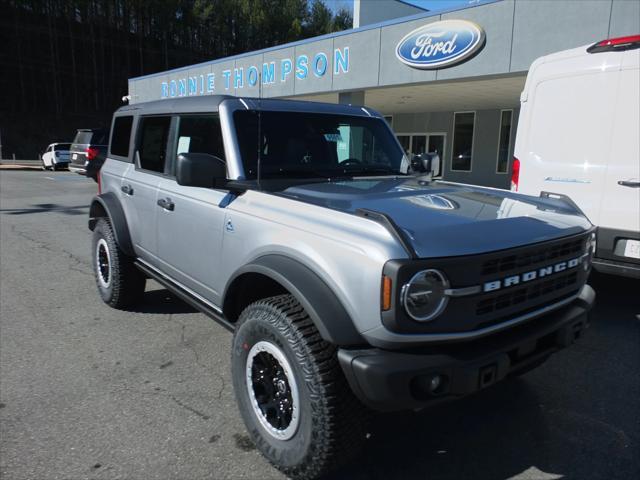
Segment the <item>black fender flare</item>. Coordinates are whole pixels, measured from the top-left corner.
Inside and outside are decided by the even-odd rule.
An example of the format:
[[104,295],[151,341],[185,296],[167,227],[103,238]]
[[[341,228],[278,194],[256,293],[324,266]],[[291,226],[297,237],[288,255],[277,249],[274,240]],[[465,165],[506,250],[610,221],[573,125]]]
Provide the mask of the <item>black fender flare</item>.
[[276,254],[270,254],[258,258],[250,263],[238,269],[228,281],[222,298],[226,300],[235,283],[242,275],[249,273],[258,273],[268,277],[279,284],[297,299],[310,317],[323,339],[335,345],[344,346],[364,345],[366,342],[356,329],[349,315],[341,302],[328,285],[314,272],[308,267],[298,261],[284,255]]
[[91,203],[89,214],[89,229],[93,231],[98,218],[107,216],[113,229],[116,241],[121,250],[128,256],[134,257],[135,254],[125,214],[119,200],[114,193],[108,192],[94,197]]

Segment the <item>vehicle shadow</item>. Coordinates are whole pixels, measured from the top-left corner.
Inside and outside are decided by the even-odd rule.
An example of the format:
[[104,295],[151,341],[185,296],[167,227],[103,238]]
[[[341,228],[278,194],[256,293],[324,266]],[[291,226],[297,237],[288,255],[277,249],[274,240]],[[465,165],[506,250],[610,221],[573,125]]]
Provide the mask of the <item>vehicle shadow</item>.
[[44,203],[46,204],[38,204],[32,205],[32,208],[2,209],[0,209],[0,212],[10,215],[19,215],[32,214],[56,212],[68,215],[85,215],[88,213],[89,205],[68,206],[64,206],[56,204]]
[[435,407],[419,412],[406,412],[382,415],[375,418],[375,427],[371,429],[371,436],[359,460],[331,478],[360,480],[369,479],[506,479],[527,471],[541,475],[526,478],[563,478],[564,474],[548,477],[543,475],[558,472],[557,466],[549,466],[547,460],[538,456],[539,446],[552,437],[553,431],[548,425],[536,391],[524,381],[517,379],[499,384],[477,395],[452,403]]
[[640,478],[640,410],[636,401],[640,396],[640,281],[594,274],[590,281],[598,296],[590,328],[583,339],[571,348],[555,355],[545,364],[521,378],[511,379],[470,397],[421,411],[381,415],[375,418],[366,447],[361,457],[345,470],[332,476],[332,480],[469,479],[479,480],[521,478],[526,479],[613,479]]
[[198,311],[177,297],[167,289],[161,287],[154,290],[147,290],[144,294],[141,301],[134,305],[128,308],[128,311],[137,313],[158,314],[182,314],[195,313]]
[[[640,410],[636,404],[640,394],[640,345],[640,281],[596,275],[588,282],[597,290],[597,302],[589,331],[575,346],[555,355],[545,364],[521,378],[510,379],[464,399],[420,411],[377,415],[372,423],[364,451],[353,463],[327,478],[331,480],[391,480],[418,479],[441,480],[487,480],[516,478],[525,480],[580,479],[617,479],[640,478]],[[145,313],[192,313],[197,311],[161,287],[147,292],[135,311]]]

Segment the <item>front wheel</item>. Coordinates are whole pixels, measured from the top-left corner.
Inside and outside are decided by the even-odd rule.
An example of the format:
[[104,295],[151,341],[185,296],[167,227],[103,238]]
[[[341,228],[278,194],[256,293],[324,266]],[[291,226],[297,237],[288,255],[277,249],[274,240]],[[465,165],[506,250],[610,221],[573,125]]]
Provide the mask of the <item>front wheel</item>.
[[143,274],[134,266],[132,258],[127,256],[119,247],[115,239],[114,233],[110,223],[106,218],[100,218],[96,223],[93,233],[92,261],[98,290],[103,301],[110,306],[119,309],[123,309],[135,303],[144,294],[146,280]]
[[234,388],[240,412],[251,437],[262,454],[276,467],[292,478],[307,479],[318,478],[339,467],[357,454],[365,438],[368,417],[366,409],[354,396],[350,390],[338,363],[335,347],[322,339],[308,315],[292,295],[280,295],[255,302],[247,307],[241,314],[233,340],[232,357],[232,372]]

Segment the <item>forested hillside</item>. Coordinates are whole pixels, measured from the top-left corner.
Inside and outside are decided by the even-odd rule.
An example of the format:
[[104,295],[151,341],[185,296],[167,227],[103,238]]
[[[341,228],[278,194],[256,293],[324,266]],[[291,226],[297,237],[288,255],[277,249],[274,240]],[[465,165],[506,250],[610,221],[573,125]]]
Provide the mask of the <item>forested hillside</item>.
[[319,0],[4,0],[0,0],[0,128],[4,156],[33,157],[46,143],[56,140],[70,140],[76,128],[96,126],[107,123],[113,110],[120,105],[122,96],[126,94],[128,78],[276,45],[351,27],[351,14],[345,9],[334,14]]

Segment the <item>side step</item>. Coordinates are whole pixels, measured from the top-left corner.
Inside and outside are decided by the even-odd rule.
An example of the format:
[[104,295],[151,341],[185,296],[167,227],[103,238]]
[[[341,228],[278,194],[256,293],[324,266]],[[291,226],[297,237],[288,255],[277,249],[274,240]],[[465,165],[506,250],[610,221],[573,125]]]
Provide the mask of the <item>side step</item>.
[[171,279],[155,269],[139,261],[135,261],[135,266],[145,274],[158,282],[178,297],[199,311],[205,314],[230,331],[235,331],[235,325],[224,317],[224,315],[210,304],[197,296],[193,293],[178,284]]

